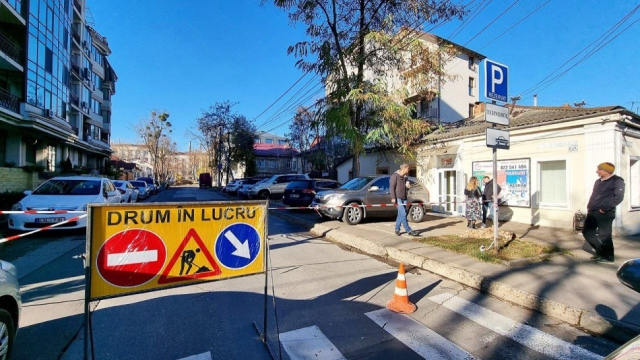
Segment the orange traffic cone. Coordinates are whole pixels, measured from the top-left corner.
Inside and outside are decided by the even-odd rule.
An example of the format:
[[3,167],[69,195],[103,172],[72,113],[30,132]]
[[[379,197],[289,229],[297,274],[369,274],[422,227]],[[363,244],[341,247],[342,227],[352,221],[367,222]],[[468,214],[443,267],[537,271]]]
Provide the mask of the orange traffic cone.
[[409,301],[407,287],[406,283],[405,274],[404,264],[402,262],[399,267],[399,268],[394,295],[392,300],[389,300],[386,304],[387,309],[399,313],[406,313],[404,314],[412,313],[416,311],[416,305]]

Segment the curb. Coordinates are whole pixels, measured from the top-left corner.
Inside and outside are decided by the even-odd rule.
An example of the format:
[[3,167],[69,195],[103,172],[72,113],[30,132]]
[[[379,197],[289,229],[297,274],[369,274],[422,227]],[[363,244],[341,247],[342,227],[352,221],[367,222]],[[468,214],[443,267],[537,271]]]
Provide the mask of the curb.
[[566,323],[583,329],[593,334],[608,337],[621,342],[627,342],[640,332],[640,328],[633,325],[610,319],[605,318],[596,313],[566,305],[556,301],[523,291],[491,278],[407,251],[385,246],[375,242],[355,236],[343,236],[332,228],[321,223],[316,223],[293,216],[280,211],[269,211],[269,214],[304,227],[317,236],[322,236],[334,242],[355,248],[367,254],[387,258],[417,267],[465,285],[500,299],[555,318]]

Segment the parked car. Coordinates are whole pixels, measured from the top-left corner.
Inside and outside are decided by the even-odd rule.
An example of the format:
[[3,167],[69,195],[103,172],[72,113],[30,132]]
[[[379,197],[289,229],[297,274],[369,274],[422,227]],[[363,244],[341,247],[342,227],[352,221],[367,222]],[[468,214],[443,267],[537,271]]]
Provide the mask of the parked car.
[[[379,176],[366,176],[354,178],[337,189],[318,192],[311,205],[316,206],[323,215],[330,218],[340,219],[351,225],[359,224],[364,217],[391,217],[397,214],[396,206],[374,207],[357,207],[352,205],[370,205],[391,204],[389,184],[390,180],[390,175],[381,175]],[[408,202],[410,203],[408,213],[408,220],[414,222],[422,221],[428,208],[429,200],[429,193],[414,177],[408,177],[411,186],[408,192]]]
[[200,173],[199,176],[199,188],[203,188],[212,187],[212,178],[210,173]]
[[243,183],[238,190],[238,195],[239,197],[244,199],[251,198],[249,192],[253,187],[259,184],[268,180],[269,179],[260,179],[258,180],[254,180],[256,181],[254,184],[253,180],[248,181]]
[[116,187],[121,194],[122,199],[121,202],[126,203],[136,203],[139,195],[139,189],[133,186],[129,181],[118,180],[113,182]]
[[136,181],[129,181],[133,187],[139,191],[138,195],[139,199],[145,199],[149,197],[150,196],[149,189],[149,188],[146,182],[142,181],[134,180]]
[[18,331],[19,321],[22,307],[20,289],[16,267],[12,264],[8,262],[0,260],[0,359],[10,358],[13,348],[13,344]]
[[227,185],[222,188],[222,192],[225,193],[235,193],[240,184],[243,179],[234,179],[236,180],[231,180]]
[[[48,180],[36,188],[33,192],[29,191],[24,192],[26,196],[12,207],[12,211],[25,211],[29,210],[44,211],[64,210],[69,211],[86,211],[88,203],[121,203],[121,194],[109,179],[92,177],[72,176],[70,177],[56,177]],[[8,214],[8,229],[25,231],[44,227],[76,217],[81,214],[75,213],[41,214]],[[73,229],[86,227],[87,217],[53,228],[56,229]]]
[[282,201],[285,205],[297,207],[304,207],[310,205],[318,192],[338,188],[341,184],[335,180],[321,179],[304,179],[300,180],[295,180],[290,183],[285,188]]
[[281,175],[274,175],[265,181],[253,187],[249,192],[250,197],[253,198],[265,199],[282,197],[285,188],[291,181],[302,179],[309,179],[308,175],[304,174],[283,174]]
[[153,178],[149,177],[140,177],[135,180],[142,181],[144,181],[147,185],[148,188],[149,186],[149,195],[155,194],[157,191],[157,189]]

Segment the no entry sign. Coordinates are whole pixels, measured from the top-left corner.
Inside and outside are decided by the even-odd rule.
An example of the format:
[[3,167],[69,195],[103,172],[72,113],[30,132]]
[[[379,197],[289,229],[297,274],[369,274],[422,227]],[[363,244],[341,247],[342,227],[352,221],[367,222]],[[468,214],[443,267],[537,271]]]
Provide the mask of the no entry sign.
[[142,285],[148,282],[158,275],[164,266],[167,255],[166,246],[160,237],[150,231],[142,229],[131,229],[116,233],[105,242],[98,252],[96,260],[96,267],[101,277],[111,285],[128,288]]

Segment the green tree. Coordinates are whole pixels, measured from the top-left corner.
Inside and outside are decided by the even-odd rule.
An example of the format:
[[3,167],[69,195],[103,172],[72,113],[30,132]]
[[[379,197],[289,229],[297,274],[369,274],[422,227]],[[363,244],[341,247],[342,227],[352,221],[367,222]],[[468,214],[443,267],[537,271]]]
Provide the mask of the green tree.
[[255,176],[256,172],[255,155],[254,147],[257,137],[255,125],[243,115],[236,115],[233,119],[230,130],[229,137],[229,145],[230,153],[229,162],[233,164],[245,164],[245,177]]
[[[353,155],[353,175],[359,175],[359,156],[368,144],[374,143],[393,144],[406,154],[411,156],[411,145],[428,127],[424,122],[411,119],[415,104],[405,104],[409,91],[400,88],[395,91],[384,80],[387,74],[394,71],[399,74],[404,84],[410,84],[413,91],[419,96],[429,99],[435,95],[432,91],[434,79],[445,81],[443,69],[448,55],[456,50],[451,46],[438,46],[435,50],[419,38],[425,34],[416,32],[414,28],[423,23],[434,24],[454,18],[462,18],[465,12],[464,8],[447,1],[423,0],[272,0],[275,6],[288,12],[290,21],[305,24],[308,38],[289,47],[288,52],[299,58],[296,65],[303,70],[320,74],[323,82],[327,85],[328,94],[324,108],[327,131],[349,141]],[[370,72],[373,76],[365,77],[365,72]]]
[[[303,152],[310,149],[311,145],[315,139],[319,138],[319,124],[315,117],[315,115],[309,108],[299,107],[289,127],[289,132],[285,135],[287,138],[290,145],[301,152]],[[302,172],[306,171],[308,158],[304,153],[301,159],[302,159]]]
[[141,119],[139,123],[133,127],[141,139],[144,146],[149,152],[151,158],[151,162],[154,170],[154,175],[158,181],[162,181],[166,180],[166,172],[160,169],[165,167],[166,156],[171,156],[171,141],[169,135],[172,131],[170,122],[168,120],[170,115],[166,111],[160,112],[154,109],[151,113],[149,118]]

